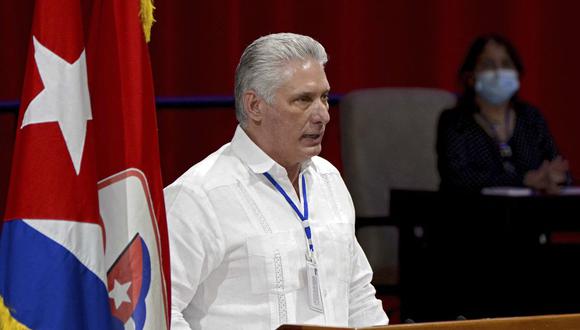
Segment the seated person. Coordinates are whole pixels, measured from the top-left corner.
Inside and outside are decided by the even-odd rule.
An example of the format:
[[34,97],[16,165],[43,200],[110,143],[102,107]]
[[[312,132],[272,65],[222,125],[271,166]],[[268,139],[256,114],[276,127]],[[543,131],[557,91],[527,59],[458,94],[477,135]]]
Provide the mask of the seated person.
[[354,208],[345,184],[336,168],[318,156],[326,125],[330,119],[328,100],[330,87],[324,71],[327,55],[322,45],[310,37],[282,32],[260,38],[245,49],[236,72],[235,97],[238,126],[231,141],[189,170],[165,189],[165,196],[171,252],[172,297],[171,328],[175,330],[190,329],[275,329],[282,324],[304,324],[358,327],[388,324],[388,319],[371,283],[372,270],[354,234]]
[[506,39],[496,35],[478,37],[471,46],[459,71],[459,78],[464,90],[455,108],[446,110],[440,116],[437,131],[437,140],[438,168],[441,180],[440,187],[441,191],[479,192],[483,187],[502,186],[525,186],[548,193],[558,193],[560,185],[568,181],[568,163],[560,156],[544,119],[538,109],[518,99],[519,79],[523,72],[523,65],[515,49]]

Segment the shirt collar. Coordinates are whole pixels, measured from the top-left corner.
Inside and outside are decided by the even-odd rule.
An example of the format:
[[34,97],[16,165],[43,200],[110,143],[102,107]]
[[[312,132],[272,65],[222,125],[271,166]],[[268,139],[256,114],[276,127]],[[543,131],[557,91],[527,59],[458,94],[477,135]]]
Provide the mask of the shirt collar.
[[[254,173],[261,174],[268,172],[274,175],[287,175],[286,170],[265,153],[260,147],[253,142],[244,130],[238,125],[231,143],[232,150]],[[301,173],[307,170],[312,164],[312,160],[309,159],[301,164]]]

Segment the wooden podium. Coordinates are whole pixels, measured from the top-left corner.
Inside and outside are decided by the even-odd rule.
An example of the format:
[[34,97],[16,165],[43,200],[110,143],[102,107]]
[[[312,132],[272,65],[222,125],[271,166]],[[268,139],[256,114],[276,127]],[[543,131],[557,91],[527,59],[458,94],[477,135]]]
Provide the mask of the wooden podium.
[[443,330],[522,330],[567,330],[580,329],[580,314],[568,314],[564,315],[533,316],[527,317],[502,318],[443,322],[435,322],[394,325],[363,328],[348,328],[326,327],[299,325],[284,325],[278,328],[278,330],[375,330],[379,329],[390,330],[425,330],[430,329]]

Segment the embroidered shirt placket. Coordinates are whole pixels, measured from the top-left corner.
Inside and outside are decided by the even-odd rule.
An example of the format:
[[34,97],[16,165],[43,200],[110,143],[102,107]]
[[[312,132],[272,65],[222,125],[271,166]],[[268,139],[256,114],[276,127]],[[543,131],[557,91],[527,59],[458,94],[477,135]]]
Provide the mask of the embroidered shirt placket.
[[[278,323],[281,324],[287,323],[287,305],[284,287],[284,283],[282,258],[279,250],[275,250],[273,263],[274,267],[275,281],[276,281],[275,286],[277,294],[278,316]],[[257,206],[257,205],[240,181],[236,186],[238,195],[244,200],[246,205],[249,205],[261,226],[264,233],[271,235],[272,231],[264,216]]]

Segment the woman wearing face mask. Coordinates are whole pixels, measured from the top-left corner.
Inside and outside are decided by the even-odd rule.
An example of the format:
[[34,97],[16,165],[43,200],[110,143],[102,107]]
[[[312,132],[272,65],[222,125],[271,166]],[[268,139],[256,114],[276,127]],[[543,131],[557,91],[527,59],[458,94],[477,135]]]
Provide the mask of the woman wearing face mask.
[[568,163],[559,155],[544,118],[536,108],[520,100],[517,94],[520,84],[519,79],[523,72],[523,67],[517,52],[507,40],[497,35],[478,37],[471,46],[459,71],[459,78],[464,90],[455,108],[444,111],[439,118],[437,144],[438,168],[441,179],[440,190],[445,191],[478,192],[484,187],[501,186],[525,186],[548,193],[557,193],[560,186],[568,181]]

